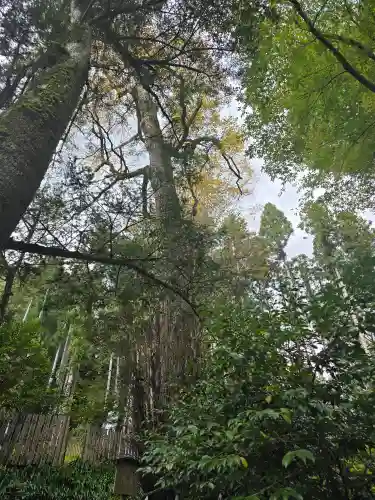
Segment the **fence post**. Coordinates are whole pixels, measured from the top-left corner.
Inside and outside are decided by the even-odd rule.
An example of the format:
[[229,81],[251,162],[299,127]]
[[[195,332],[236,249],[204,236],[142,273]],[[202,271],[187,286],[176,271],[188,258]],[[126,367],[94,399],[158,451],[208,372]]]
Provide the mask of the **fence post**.
[[84,441],[82,457],[82,460],[85,461],[89,460],[89,452],[91,437],[91,425],[87,423],[86,430]]
[[61,440],[60,449],[57,458],[57,465],[59,465],[63,464],[65,457],[68,440],[69,433],[70,429],[70,417],[68,416],[64,416],[62,417],[65,421],[65,422],[63,434]]

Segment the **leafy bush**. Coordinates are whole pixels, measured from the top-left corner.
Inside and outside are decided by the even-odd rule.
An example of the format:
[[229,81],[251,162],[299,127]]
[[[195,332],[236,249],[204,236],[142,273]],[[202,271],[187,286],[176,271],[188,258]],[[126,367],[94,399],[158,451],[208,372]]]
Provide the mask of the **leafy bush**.
[[5,500],[22,499],[33,500],[108,500],[118,498],[112,495],[114,476],[114,467],[109,465],[98,468],[91,467],[81,462],[77,461],[56,469],[52,466],[16,468],[8,469],[0,468],[0,499]]
[[[268,311],[254,303],[243,306],[231,304],[215,312],[215,318],[210,328],[211,342],[201,380],[192,391],[181,393],[179,400],[170,410],[165,427],[148,435],[148,448],[144,458],[143,472],[157,474],[160,484],[175,487],[181,491],[184,499],[217,499],[220,492],[227,498],[248,499],[361,499],[374,498],[375,450],[375,361],[371,350],[366,354],[358,342],[356,332],[337,313],[334,297],[324,299],[327,305],[325,312],[316,302],[320,299],[317,293],[314,305],[296,304],[293,310],[287,306]],[[309,328],[314,315],[321,318],[326,314],[332,326],[336,324],[341,337],[327,339],[314,328]]]

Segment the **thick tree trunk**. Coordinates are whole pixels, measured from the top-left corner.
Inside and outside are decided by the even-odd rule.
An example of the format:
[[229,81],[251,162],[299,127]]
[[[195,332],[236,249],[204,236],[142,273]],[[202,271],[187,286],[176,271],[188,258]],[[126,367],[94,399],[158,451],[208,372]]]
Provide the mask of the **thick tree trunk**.
[[28,91],[12,106],[0,116],[0,248],[3,248],[33,198],[43,179],[54,152],[78,104],[82,89],[87,79],[90,53],[90,42],[86,32],[81,41],[68,44],[66,54],[62,52],[56,64],[42,73]]
[[138,86],[134,93],[140,119],[140,123],[146,147],[149,155],[150,165],[150,182],[154,194],[155,208],[155,215],[163,224],[167,231],[175,231],[177,226],[181,224],[181,209],[174,181],[172,163],[170,153],[165,143],[157,115],[157,106],[148,92],[143,87]]
[[[186,290],[192,277],[192,269],[191,262],[193,255],[189,233],[182,217],[181,209],[174,178],[172,159],[169,145],[164,140],[158,117],[158,108],[151,96],[144,88],[138,86],[134,94],[137,107],[139,121],[144,141],[149,157],[149,176],[155,203],[155,216],[164,232],[163,237],[167,263],[164,267],[164,272],[168,273],[168,279],[173,280],[180,289]],[[157,391],[152,391],[156,409],[163,405],[163,401],[168,395],[170,386],[180,382],[185,374],[188,359],[192,359],[192,351],[197,328],[196,319],[189,308],[181,300],[166,296],[160,300],[152,325],[154,350],[153,357],[150,361],[151,381],[157,384]]]

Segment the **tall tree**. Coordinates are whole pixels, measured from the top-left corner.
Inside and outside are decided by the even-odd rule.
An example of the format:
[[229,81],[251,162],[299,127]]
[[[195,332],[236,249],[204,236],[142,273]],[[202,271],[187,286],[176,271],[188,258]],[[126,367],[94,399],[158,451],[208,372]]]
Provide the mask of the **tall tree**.
[[[219,303],[207,323],[209,348],[205,353],[200,381],[193,388],[182,392],[179,401],[169,408],[166,426],[149,433],[149,447],[145,455],[144,472],[161,471],[159,485],[173,488],[187,498],[216,498],[220,495],[237,498],[325,498],[331,494],[339,498],[372,498],[373,492],[372,481],[362,471],[375,468],[372,453],[369,448],[373,446],[371,395],[374,382],[373,337],[366,353],[358,340],[360,332],[366,331],[369,337],[373,335],[374,325],[370,295],[365,302],[355,288],[347,286],[347,294],[343,294],[340,280],[329,279],[331,262],[318,255],[311,258],[300,256],[270,270],[267,295],[259,293],[257,288],[249,289],[245,300]],[[321,242],[319,224],[324,225],[323,216],[335,235],[336,267],[342,270],[345,265],[351,268],[351,283],[361,282],[368,269],[368,259],[375,254],[368,244],[371,234],[364,220],[348,214],[327,217],[316,210],[313,216],[317,240]],[[357,242],[353,250],[355,227],[370,237]],[[354,311],[358,321],[353,321]]]
[[[101,68],[102,73],[107,71],[108,66],[101,57],[105,47],[121,56],[123,66],[129,77],[160,102],[153,89],[155,68],[174,68],[185,67],[194,71],[193,59],[202,47],[198,47],[192,36],[183,46],[170,44],[174,33],[181,31],[181,39],[194,33],[196,19],[201,19],[200,32],[211,30],[213,26],[220,32],[224,33],[217,17],[210,19],[209,12],[214,12],[215,5],[191,5],[186,1],[178,5],[156,0],[151,2],[142,2],[136,6],[124,6],[120,3],[111,4],[109,11],[105,2],[65,2],[53,4],[55,15],[59,17],[58,26],[54,26],[55,17],[48,26],[49,17],[44,15],[47,4],[38,4],[40,13],[46,20],[45,30],[48,34],[45,41],[47,48],[32,65],[35,70],[30,83],[22,92],[14,91],[14,96],[21,96],[12,102],[2,114],[1,119],[3,176],[1,182],[4,199],[2,203],[4,233],[0,242],[3,248],[32,199],[43,178],[58,143],[71,120],[76,121],[76,110],[85,82],[90,87],[92,73],[88,73],[89,59],[98,56],[93,65]],[[217,46],[209,47],[208,51],[218,52],[230,45],[230,37],[225,35],[217,40]],[[159,49],[153,51],[148,59],[144,57],[154,39]],[[26,5],[26,14],[31,14],[34,6],[33,2]],[[19,82],[20,86],[28,78],[26,74]],[[142,32],[144,26],[151,32]],[[22,131],[17,137],[16,130]],[[20,20],[14,19],[16,25]],[[169,52],[165,52],[167,45]]]
[[264,207],[261,218],[259,235],[265,239],[268,245],[270,250],[275,257],[281,260],[284,260],[286,256],[285,252],[285,248],[293,231],[291,223],[280,210],[278,210],[276,206],[268,202]]
[[72,1],[70,14],[65,13],[66,19],[64,29],[63,38],[55,39],[44,55],[43,65],[23,95],[0,116],[1,143],[0,160],[2,167],[2,175],[0,179],[0,210],[2,221],[0,232],[0,246],[4,247],[33,198],[44,177],[55,150],[77,107],[82,90],[88,76],[91,41],[89,30],[80,24],[82,13],[77,5]]

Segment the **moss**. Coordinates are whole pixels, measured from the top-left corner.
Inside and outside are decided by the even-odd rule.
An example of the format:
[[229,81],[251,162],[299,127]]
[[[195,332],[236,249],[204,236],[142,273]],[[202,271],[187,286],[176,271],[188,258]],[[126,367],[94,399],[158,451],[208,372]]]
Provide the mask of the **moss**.
[[56,119],[56,108],[58,104],[66,101],[66,95],[71,93],[72,87],[75,84],[77,68],[77,62],[65,57],[62,61],[43,73],[37,81],[34,88],[26,92],[7,112],[3,114],[0,126],[0,133],[8,133],[7,118],[11,120],[15,113],[21,112],[31,116],[34,121],[37,118],[44,120]]
[[15,107],[19,109],[27,109],[27,110],[35,113],[52,115],[57,103],[62,101],[62,97],[69,91],[69,88],[74,80],[72,76],[77,67],[69,62],[65,62],[56,66],[49,75],[42,79],[38,83],[36,88],[19,100]]
[[39,163],[42,157],[49,160],[56,145],[56,140],[59,140],[70,119],[72,113],[77,104],[82,87],[85,80],[87,69],[84,65],[84,58],[81,62],[64,55],[55,66],[43,71],[35,80],[33,87],[29,88],[22,97],[5,112],[0,116],[0,139],[2,143],[3,153],[12,154],[16,151],[22,151],[22,155],[29,160],[37,154]]

